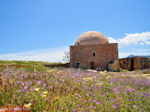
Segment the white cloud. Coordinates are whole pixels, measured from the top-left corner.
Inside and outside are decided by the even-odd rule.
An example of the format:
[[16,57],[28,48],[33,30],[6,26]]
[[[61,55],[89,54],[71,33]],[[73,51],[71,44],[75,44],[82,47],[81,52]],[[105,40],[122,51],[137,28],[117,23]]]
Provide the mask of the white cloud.
[[117,43],[119,42],[111,37],[108,37],[110,43]]
[[126,33],[124,38],[121,38],[116,40],[111,37],[109,37],[109,42],[114,43],[119,43],[121,45],[125,45],[138,44],[142,45],[147,44],[145,45],[150,45],[150,32],[144,32],[140,33],[136,33],[130,34]]
[[43,49],[37,50],[26,52],[13,53],[9,54],[4,54],[0,55],[0,60],[17,60],[32,61],[44,61],[53,62],[57,62],[62,61],[62,59],[64,55],[64,51],[68,51],[70,49],[66,47],[60,47],[58,48],[53,48]]
[[149,45],[150,45],[150,41],[147,41],[146,44]]
[[142,45],[146,44],[143,42],[138,43],[141,45]]

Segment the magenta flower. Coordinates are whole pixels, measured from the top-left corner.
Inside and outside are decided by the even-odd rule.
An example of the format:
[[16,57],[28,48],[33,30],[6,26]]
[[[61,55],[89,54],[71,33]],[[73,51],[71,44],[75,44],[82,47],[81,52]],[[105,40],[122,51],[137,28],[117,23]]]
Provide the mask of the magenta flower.
[[77,112],[77,109],[75,107],[74,112]]
[[19,111],[20,107],[19,109],[19,106],[18,106],[14,108],[13,111],[17,111],[15,112]]
[[100,104],[102,102],[96,101],[96,104]]
[[89,96],[89,93],[87,93],[86,96]]

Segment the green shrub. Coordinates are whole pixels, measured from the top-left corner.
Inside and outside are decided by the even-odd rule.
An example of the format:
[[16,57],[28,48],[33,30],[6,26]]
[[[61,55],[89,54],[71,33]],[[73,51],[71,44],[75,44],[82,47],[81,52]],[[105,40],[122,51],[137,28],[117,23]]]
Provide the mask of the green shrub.
[[129,70],[125,69],[122,69],[121,67],[120,72],[127,72]]
[[150,74],[150,71],[148,70],[144,71],[143,70],[143,74]]

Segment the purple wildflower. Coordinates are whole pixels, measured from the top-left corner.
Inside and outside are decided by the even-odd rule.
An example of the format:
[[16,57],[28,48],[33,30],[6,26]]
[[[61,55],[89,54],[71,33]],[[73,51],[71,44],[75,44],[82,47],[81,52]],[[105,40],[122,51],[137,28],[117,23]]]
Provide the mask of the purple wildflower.
[[118,106],[118,104],[114,104],[113,103],[112,108],[116,109]]
[[96,104],[100,104],[102,102],[96,101]]
[[13,111],[19,111],[19,106],[18,106],[14,108]]
[[37,81],[38,84],[42,83],[41,82],[41,80]]
[[88,100],[91,101],[93,99],[91,98]]
[[74,112],[77,112],[77,109],[75,107]]

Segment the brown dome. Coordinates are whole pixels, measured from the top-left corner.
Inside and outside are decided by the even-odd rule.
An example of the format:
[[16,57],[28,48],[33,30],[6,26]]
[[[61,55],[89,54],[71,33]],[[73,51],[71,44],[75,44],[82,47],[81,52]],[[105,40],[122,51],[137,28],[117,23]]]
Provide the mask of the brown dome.
[[104,34],[103,34],[99,32],[93,31],[88,31],[90,32],[86,32],[80,35],[80,36],[76,42],[75,45],[83,45],[98,44],[107,44],[108,42],[108,41]]

